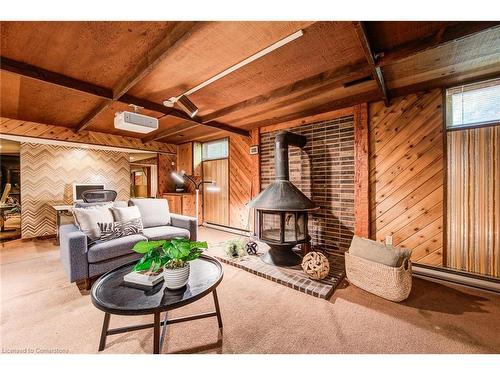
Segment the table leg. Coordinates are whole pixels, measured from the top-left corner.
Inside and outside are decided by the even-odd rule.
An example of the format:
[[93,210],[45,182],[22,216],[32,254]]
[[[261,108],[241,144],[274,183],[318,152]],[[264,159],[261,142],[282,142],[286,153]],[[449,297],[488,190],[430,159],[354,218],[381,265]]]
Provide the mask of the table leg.
[[223,327],[223,325],[218,301],[216,289],[214,289],[213,292],[213,296],[216,312],[217,319],[219,328],[221,331]]
[[168,312],[165,312],[165,317],[163,321],[163,325],[161,333],[159,348],[160,348],[160,351],[162,351],[164,343],[167,328],[168,316]]
[[99,351],[100,351],[104,350],[106,343],[106,339],[109,326],[110,319],[110,315],[109,313],[105,313],[102,329],[101,334],[99,346]]
[[160,314],[159,312],[154,314],[154,331],[153,346],[154,346],[153,350],[153,354],[159,354],[160,352],[160,337],[161,321]]

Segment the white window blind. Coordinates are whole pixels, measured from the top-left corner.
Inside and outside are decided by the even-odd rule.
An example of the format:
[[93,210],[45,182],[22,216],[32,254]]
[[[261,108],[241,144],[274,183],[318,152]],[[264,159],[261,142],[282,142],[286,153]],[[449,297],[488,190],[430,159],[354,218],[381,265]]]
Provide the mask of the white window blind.
[[203,160],[219,159],[228,157],[228,138],[224,139],[203,143]]
[[487,81],[451,88],[446,91],[446,110],[447,128],[458,128],[481,125],[486,125],[500,122],[500,79],[496,79]]

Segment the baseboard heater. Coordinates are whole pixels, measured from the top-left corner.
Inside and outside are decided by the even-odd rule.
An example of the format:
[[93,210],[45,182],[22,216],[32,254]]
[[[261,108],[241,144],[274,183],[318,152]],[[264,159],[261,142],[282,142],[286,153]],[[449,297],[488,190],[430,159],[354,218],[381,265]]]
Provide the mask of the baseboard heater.
[[[439,269],[434,267],[422,265],[412,264],[413,276],[432,281],[441,280],[439,281],[447,282],[489,291],[497,293],[500,293],[500,280],[495,279],[478,275],[472,275],[462,272],[453,270]],[[203,224],[205,227],[224,231],[244,236],[249,236],[251,232],[220,225],[204,222]]]
[[414,276],[432,281],[439,280],[484,290],[500,293],[500,281],[495,279],[478,275],[471,275],[463,272],[452,270],[440,269],[429,266],[413,264],[412,267]]

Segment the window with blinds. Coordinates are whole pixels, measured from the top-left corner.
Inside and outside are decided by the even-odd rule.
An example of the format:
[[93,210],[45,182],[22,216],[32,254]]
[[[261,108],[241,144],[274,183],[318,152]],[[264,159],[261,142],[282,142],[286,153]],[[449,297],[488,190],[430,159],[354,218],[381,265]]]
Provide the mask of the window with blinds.
[[209,160],[227,158],[228,156],[228,138],[203,143],[203,150],[202,152],[203,156],[203,160]]
[[500,78],[451,88],[446,91],[446,124],[448,129],[458,128],[462,128],[500,123]]

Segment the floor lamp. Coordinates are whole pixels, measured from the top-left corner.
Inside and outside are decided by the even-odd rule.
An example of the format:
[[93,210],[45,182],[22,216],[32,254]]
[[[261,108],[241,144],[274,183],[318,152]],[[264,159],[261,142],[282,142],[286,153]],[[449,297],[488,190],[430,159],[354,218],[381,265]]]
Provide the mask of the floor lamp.
[[198,183],[193,176],[187,175],[184,170],[179,172],[172,172],[172,177],[180,183],[184,183],[186,180],[192,183],[195,188],[195,216],[198,221],[199,215],[199,192],[201,184],[211,184],[207,187],[207,191],[218,191],[221,189],[216,186],[216,181],[207,181],[202,179]]

